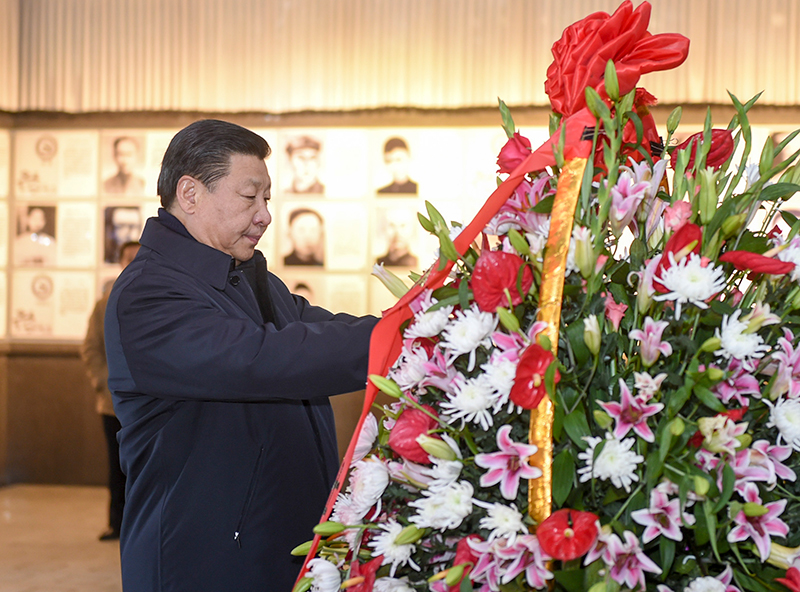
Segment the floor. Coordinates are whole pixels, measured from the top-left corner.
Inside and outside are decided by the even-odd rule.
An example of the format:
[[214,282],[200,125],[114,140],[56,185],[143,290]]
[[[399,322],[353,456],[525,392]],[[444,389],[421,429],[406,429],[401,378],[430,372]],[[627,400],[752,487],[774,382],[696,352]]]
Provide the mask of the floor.
[[15,485],[0,488],[0,592],[121,592],[118,542],[100,542],[96,539],[106,524],[107,490],[99,487]]

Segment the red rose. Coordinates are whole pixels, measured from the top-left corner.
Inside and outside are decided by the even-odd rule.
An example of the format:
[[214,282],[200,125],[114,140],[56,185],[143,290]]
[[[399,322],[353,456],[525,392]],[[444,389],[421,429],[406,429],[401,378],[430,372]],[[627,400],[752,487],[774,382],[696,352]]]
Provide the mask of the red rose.
[[660,293],[667,293],[669,290],[657,279],[662,276],[662,272],[673,265],[669,258],[669,253],[673,253],[675,258],[676,263],[691,252],[699,255],[702,239],[702,230],[697,224],[687,223],[674,232],[666,244],[660,260],[654,273],[653,287]]
[[597,522],[598,518],[594,513],[578,511],[570,509],[562,509],[553,513],[537,527],[536,534],[538,540],[543,551],[555,559],[567,561],[577,558],[587,553],[597,539],[598,533]]
[[719,257],[719,261],[732,263],[737,270],[743,271],[747,270],[757,273],[765,273],[771,275],[782,275],[790,272],[795,268],[795,264],[791,262],[787,262],[747,251],[728,251]]
[[[517,405],[527,409],[533,409],[537,407],[546,394],[544,379],[545,373],[550,365],[554,360],[554,354],[535,343],[527,347],[520,356],[513,385],[510,394],[510,400]],[[560,381],[560,373],[556,369],[554,380],[556,384]]]
[[680,34],[664,34],[652,35],[647,30],[651,7],[648,2],[644,2],[634,10],[630,0],[626,0],[612,15],[602,12],[595,13],[568,27],[552,48],[554,60],[548,69],[545,90],[549,97],[553,110],[565,116],[571,115],[585,106],[585,88],[590,86],[605,95],[603,79],[608,60],[613,60],[616,66],[620,95],[626,94],[635,88],[640,76],[649,72],[671,69],[681,64],[688,54],[689,40]]
[[[726,129],[711,129],[711,144],[709,152],[706,158],[706,167],[718,168],[732,155],[734,148],[734,144],[732,132]],[[671,160],[671,166],[675,168],[679,151],[686,149],[690,149],[690,154],[686,169],[687,172],[693,168],[698,147],[702,146],[703,138],[703,133],[698,131],[676,147],[672,153]]]
[[510,138],[501,150],[498,156],[497,163],[499,168],[497,173],[510,173],[526,159],[531,153],[531,143],[528,139],[516,132],[515,132],[512,138]]
[[[476,303],[482,311],[494,313],[499,306],[508,306],[507,289],[513,305],[520,304],[533,283],[533,276],[531,270],[519,256],[514,254],[500,251],[483,251],[475,264],[471,285]],[[522,269],[522,277],[521,282],[522,294],[517,288],[517,280],[520,269]]]
[[[409,407],[404,410],[397,419],[395,424],[390,433],[388,443],[391,449],[397,454],[403,458],[413,462],[430,464],[429,454],[415,441],[421,435],[426,435],[438,425],[436,420],[418,409]],[[429,412],[435,415],[434,410],[428,406],[422,406]]]

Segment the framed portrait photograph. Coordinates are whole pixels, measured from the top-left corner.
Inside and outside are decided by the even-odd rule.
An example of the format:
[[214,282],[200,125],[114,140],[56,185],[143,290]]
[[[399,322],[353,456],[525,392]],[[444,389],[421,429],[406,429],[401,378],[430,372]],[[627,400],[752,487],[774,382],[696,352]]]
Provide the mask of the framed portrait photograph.
[[18,267],[55,267],[57,263],[57,205],[39,203],[29,204],[17,204],[15,224],[16,231],[12,247],[14,265]]
[[290,130],[281,133],[279,141],[280,157],[278,164],[280,168],[280,191],[290,196],[322,196],[326,195],[326,148],[325,133],[321,130]]
[[132,206],[113,205],[103,208],[103,261],[107,264],[119,264],[120,250],[125,243],[139,240],[144,226],[144,215],[140,206]]
[[101,168],[100,193],[107,196],[124,197],[143,197],[147,195],[146,163],[147,159],[147,139],[145,134],[137,130],[104,131],[100,139],[101,148]]

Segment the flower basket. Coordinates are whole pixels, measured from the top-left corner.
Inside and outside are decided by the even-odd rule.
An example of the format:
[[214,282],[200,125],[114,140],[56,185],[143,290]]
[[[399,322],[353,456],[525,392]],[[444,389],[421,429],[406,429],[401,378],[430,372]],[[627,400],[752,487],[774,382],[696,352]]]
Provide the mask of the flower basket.
[[[800,188],[799,152],[778,163],[775,156],[799,133],[755,149],[747,115],[756,98],[743,103],[731,95],[736,114],[725,128],[714,128],[709,114],[703,131],[678,146],[671,140],[680,123],[680,107],[669,116],[663,138],[648,108],[656,99],[636,84],[643,73],[676,67],[687,57],[688,40],[679,35],[647,33],[650,5],[624,2],[614,14],[597,13],[569,27],[554,48],[546,86],[554,111],[549,142],[533,150],[501,102],[503,125],[509,138],[497,161],[503,181],[469,226],[447,223],[430,203],[421,223],[440,240],[440,258],[382,319],[373,337],[367,398],[358,430],[314,541],[295,550],[309,556],[294,591],[518,591],[548,588],[569,591],[800,591],[800,499],[795,477],[800,464],[800,220],[779,206]],[[395,399],[379,422],[368,412],[378,389]]]

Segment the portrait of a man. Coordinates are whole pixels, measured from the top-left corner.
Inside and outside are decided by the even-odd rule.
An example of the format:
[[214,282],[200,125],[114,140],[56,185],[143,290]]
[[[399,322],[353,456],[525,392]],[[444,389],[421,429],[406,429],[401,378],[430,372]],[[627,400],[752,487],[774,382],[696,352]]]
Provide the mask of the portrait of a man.
[[284,257],[284,265],[291,266],[324,266],[324,224],[322,216],[317,211],[310,208],[296,208],[290,214],[288,220],[288,237],[292,247],[291,252]]
[[14,244],[14,260],[16,265],[23,266],[53,266],[56,262],[56,247],[55,228],[56,206],[47,206],[32,205],[21,207],[18,212],[17,227],[17,234]]
[[405,140],[399,137],[391,137],[384,143],[383,157],[387,168],[392,178],[391,183],[377,190],[378,194],[417,194],[418,190],[417,183],[412,180],[409,175],[410,157],[410,152],[407,144]]
[[112,154],[116,172],[113,176],[106,178],[103,183],[103,192],[109,194],[139,196],[145,195],[145,179],[137,171],[141,161],[141,148],[138,140],[130,136],[120,136],[114,139],[112,147]]
[[106,207],[105,212],[104,262],[109,263],[119,263],[119,248],[126,243],[138,240],[142,232],[143,224],[141,211],[138,207],[118,206],[116,207]]
[[403,267],[415,267],[418,263],[418,257],[412,253],[411,245],[414,241],[416,226],[413,210],[406,208],[392,208],[381,211],[382,219],[379,224],[381,235],[386,241],[386,252],[377,258],[376,263],[386,266]]
[[294,137],[288,144],[286,148],[289,163],[292,170],[292,181],[287,190],[289,193],[306,194],[320,194],[324,193],[325,188],[319,178],[321,165],[320,154],[322,147],[320,140],[307,135]]

